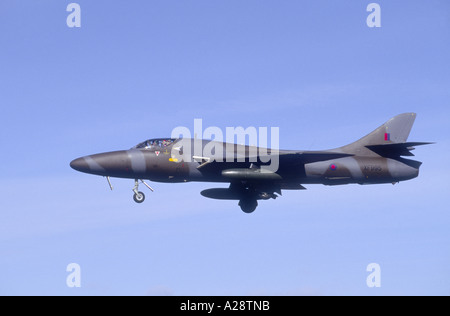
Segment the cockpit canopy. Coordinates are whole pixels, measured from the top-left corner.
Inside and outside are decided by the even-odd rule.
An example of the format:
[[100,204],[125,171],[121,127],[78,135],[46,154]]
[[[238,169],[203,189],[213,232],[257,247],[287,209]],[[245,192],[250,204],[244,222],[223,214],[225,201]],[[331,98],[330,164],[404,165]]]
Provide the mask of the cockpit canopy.
[[141,143],[134,147],[134,148],[141,149],[153,149],[157,150],[164,149],[168,147],[176,141],[176,139],[159,138],[157,139],[151,139]]

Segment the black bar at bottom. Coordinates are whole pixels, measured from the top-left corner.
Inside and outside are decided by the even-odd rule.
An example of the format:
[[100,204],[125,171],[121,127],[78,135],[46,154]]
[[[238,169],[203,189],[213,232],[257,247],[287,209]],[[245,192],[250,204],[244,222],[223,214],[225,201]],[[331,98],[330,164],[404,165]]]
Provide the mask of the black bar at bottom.
[[206,296],[181,297],[179,296],[169,296],[167,297],[149,297],[152,309],[173,313],[182,314],[191,314],[195,313],[215,315],[219,314],[252,313],[263,315],[286,313],[298,310],[299,306],[300,297],[294,297],[276,296],[272,297],[264,296],[238,297]]

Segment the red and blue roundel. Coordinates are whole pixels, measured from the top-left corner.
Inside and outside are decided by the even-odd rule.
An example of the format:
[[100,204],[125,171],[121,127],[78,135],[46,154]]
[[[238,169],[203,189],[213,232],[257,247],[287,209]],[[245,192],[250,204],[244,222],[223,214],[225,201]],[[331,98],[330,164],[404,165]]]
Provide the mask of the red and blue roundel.
[[330,166],[330,170],[334,171],[335,169],[336,171],[337,167],[335,164],[331,164]]

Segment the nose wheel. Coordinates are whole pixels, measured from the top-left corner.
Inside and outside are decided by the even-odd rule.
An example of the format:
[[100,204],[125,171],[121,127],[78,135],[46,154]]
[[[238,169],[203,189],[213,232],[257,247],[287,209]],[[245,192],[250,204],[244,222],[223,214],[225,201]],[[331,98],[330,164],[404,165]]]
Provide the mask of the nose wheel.
[[145,194],[142,192],[138,191],[138,192],[134,194],[133,199],[136,203],[143,203],[145,199]]
[[[135,185],[133,189],[134,194],[133,199],[136,203],[143,203],[145,199],[145,195],[143,192],[139,191],[139,181],[137,178],[135,181]],[[153,193],[154,190],[149,185],[142,180],[140,180],[143,184],[149,188]]]

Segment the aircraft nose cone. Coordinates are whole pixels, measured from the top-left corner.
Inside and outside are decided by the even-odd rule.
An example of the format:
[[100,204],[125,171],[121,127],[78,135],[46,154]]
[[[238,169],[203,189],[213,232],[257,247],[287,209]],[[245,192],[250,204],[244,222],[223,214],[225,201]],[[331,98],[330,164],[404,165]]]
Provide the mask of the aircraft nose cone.
[[80,158],[78,158],[74,160],[70,163],[70,167],[76,171],[85,172],[89,171],[89,166],[84,157]]
[[109,152],[85,156],[74,160],[69,164],[72,168],[78,171],[90,174],[115,177],[129,177],[134,171],[138,171],[140,167],[145,168],[145,158],[133,163],[130,158],[132,153],[125,151],[116,151],[114,152]]

